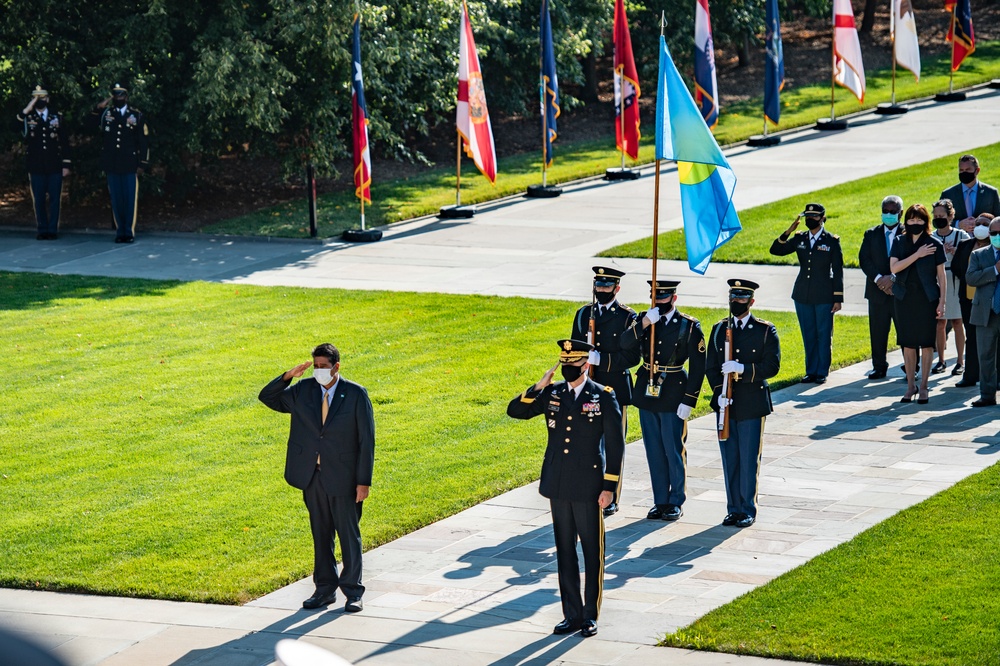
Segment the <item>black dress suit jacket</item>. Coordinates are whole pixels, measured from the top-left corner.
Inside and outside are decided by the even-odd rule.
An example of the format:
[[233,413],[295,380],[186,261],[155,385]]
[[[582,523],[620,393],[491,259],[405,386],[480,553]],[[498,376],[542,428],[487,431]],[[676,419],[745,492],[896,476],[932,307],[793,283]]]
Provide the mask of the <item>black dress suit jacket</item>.
[[[636,372],[636,392],[633,398],[633,404],[640,409],[656,412],[676,411],[681,403],[692,407],[696,406],[705,375],[706,347],[699,320],[675,310],[668,322],[662,315],[654,326],[643,328],[642,323],[645,311],[638,317],[623,339],[623,347],[643,356],[644,363]],[[654,382],[660,385],[659,397],[646,396],[650,378],[650,334],[655,328],[655,347],[653,364],[666,370],[657,369],[653,374]],[[685,372],[685,362],[689,368]]]
[[[780,368],[780,345],[776,328],[773,323],[755,318],[751,313],[743,330],[733,330],[733,359],[743,364],[745,368],[733,384],[730,417],[736,421],[766,416],[773,411],[769,385],[767,380],[777,375]],[[725,360],[725,342],[729,319],[724,319],[713,326],[708,345],[706,375],[713,391],[712,408],[717,412],[723,377],[721,367]]]
[[[633,350],[624,350],[622,346],[622,336],[631,326],[636,317],[636,312],[629,307],[615,301],[601,314],[595,320],[594,346],[601,355],[600,367],[595,366],[592,379],[599,384],[612,387],[621,406],[631,404],[633,385],[630,371],[640,360],[637,352]],[[575,315],[571,336],[573,340],[588,341],[591,304],[580,308]]]
[[69,131],[65,124],[65,118],[60,114],[50,109],[44,119],[39,111],[33,110],[25,116],[18,114],[17,118],[27,146],[27,169],[30,174],[60,174],[63,168],[71,168],[71,150],[69,142]]
[[[875,280],[877,276],[889,276],[891,272],[888,252],[885,241],[885,226],[881,224],[865,231],[859,252],[859,265],[866,277],[865,298],[888,302],[892,297],[877,287]],[[896,237],[893,244],[897,242],[902,234],[901,230],[902,224],[898,224],[894,230]]]
[[792,299],[800,303],[813,305],[843,302],[843,257],[839,237],[829,233],[824,229],[817,239],[814,246],[810,248],[809,231],[799,232],[788,238],[783,234],[773,241],[770,251],[771,255],[782,256],[797,253],[800,267],[792,292]]
[[587,378],[578,399],[565,381],[553,383],[541,390],[534,390],[534,384],[508,404],[507,414],[512,418],[527,419],[544,414],[548,432],[548,441],[542,469],[539,491],[542,496],[559,500],[596,502],[602,491],[615,492],[618,486],[624,452],[624,440],[621,409],[611,388],[596,383]]
[[259,400],[275,411],[292,414],[286,454],[285,479],[291,486],[305,490],[316,468],[317,454],[320,459],[320,481],[328,496],[355,496],[357,485],[368,486],[372,484],[375,441],[373,409],[365,387],[340,377],[325,424],[322,421],[322,386],[311,376],[292,385],[280,375],[261,390]]
[[995,216],[1000,216],[1000,194],[997,189],[980,181],[977,181],[977,192],[975,209],[971,215],[967,212],[961,182],[943,191],[940,197],[950,199],[955,209],[955,220],[959,221],[971,216],[975,217],[985,212],[991,213]]

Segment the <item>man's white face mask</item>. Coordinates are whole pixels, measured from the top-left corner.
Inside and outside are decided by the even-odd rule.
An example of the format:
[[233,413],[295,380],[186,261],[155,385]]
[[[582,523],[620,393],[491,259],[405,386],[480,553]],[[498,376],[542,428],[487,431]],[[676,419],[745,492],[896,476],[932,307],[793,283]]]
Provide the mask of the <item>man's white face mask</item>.
[[333,377],[331,369],[327,368],[315,368],[313,371],[313,378],[322,385],[325,386],[331,383]]

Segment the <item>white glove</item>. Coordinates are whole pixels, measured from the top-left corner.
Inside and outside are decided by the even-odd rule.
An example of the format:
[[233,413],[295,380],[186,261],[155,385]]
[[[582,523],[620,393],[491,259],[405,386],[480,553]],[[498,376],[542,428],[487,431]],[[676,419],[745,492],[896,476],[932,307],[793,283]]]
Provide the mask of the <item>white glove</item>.
[[721,369],[724,374],[729,374],[734,373],[741,374],[744,370],[744,365],[734,360],[730,360],[723,363]]
[[678,407],[676,412],[678,417],[683,420],[687,420],[692,412],[692,407],[682,403]]
[[588,364],[595,366],[599,366],[601,357],[599,352],[595,350],[590,350],[588,357]]
[[732,400],[721,395],[718,399],[718,403],[720,408],[728,407],[732,404]]
[[659,321],[661,314],[659,311],[658,307],[652,307],[647,311],[645,315],[644,320],[648,322],[648,325],[652,325]]

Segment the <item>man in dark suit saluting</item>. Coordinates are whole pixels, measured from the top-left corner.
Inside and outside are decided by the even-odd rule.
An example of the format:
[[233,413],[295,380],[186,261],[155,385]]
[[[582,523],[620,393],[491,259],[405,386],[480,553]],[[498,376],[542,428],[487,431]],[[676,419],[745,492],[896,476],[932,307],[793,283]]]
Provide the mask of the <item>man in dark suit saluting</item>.
[[973,155],[967,154],[960,158],[958,175],[961,182],[943,191],[941,195],[942,199],[950,199],[955,209],[955,219],[960,222],[960,228],[971,234],[975,223],[975,218],[986,211],[995,216],[1000,216],[1000,196],[997,189],[978,180],[980,168],[977,158]]
[[[359,525],[363,501],[367,498],[371,484],[374,459],[374,422],[372,405],[365,388],[340,376],[340,353],[332,344],[324,343],[312,350],[312,361],[299,364],[276,378],[261,390],[259,400],[275,411],[291,414],[290,433],[287,444],[285,479],[293,487],[301,489],[309,514],[314,547],[314,594],[303,602],[303,608],[315,609],[334,603],[338,586],[347,597],[346,612],[362,611],[362,545]],[[338,577],[334,546],[334,534],[340,537],[344,568]],[[301,377],[311,364],[314,368],[313,376],[291,386],[291,379]]]
[[891,272],[889,262],[889,252],[901,230],[899,224],[903,208],[902,198],[891,195],[884,198],[881,205],[881,224],[865,231],[859,252],[859,265],[866,277],[865,288],[865,297],[868,303],[870,339],[873,369],[867,376],[871,381],[885,378],[888,370],[887,353],[889,331],[894,320]]

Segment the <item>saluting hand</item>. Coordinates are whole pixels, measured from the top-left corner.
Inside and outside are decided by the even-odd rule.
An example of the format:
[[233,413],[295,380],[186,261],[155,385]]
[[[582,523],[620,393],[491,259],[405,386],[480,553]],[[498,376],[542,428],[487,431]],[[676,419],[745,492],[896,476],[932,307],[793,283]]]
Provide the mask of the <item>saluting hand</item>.
[[797,228],[801,215],[797,215],[795,219],[785,233],[786,237],[791,235]]
[[289,381],[293,378],[301,377],[307,368],[308,369],[313,363],[309,361],[298,365],[283,374],[284,381]]
[[112,100],[112,96],[111,98],[110,96],[98,103],[97,108],[99,109],[105,109]]
[[553,376],[556,370],[559,366],[558,361],[552,368],[548,369],[541,379],[536,383],[534,388],[537,390],[543,389],[547,386],[552,383]]

